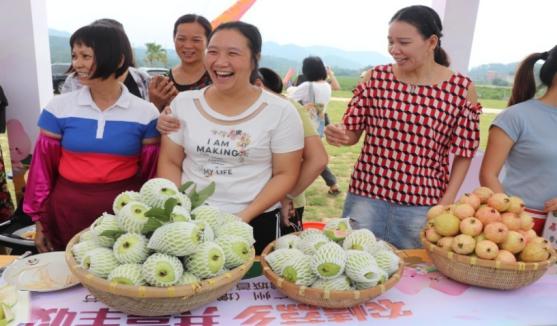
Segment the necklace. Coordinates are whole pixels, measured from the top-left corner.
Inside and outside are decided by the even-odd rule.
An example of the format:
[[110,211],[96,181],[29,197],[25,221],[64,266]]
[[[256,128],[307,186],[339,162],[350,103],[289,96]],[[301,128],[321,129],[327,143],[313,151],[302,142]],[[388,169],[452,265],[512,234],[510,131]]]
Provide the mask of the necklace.
[[411,84],[409,84],[408,87],[408,91],[413,94],[416,94],[417,90],[417,85]]

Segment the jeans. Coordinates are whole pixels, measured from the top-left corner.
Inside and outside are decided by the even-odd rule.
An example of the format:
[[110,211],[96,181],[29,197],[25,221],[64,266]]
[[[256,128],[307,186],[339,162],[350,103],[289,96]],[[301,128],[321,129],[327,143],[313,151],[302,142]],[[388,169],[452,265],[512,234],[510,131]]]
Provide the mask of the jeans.
[[321,176],[324,180],[326,184],[326,185],[330,187],[336,184],[337,182],[335,175],[332,172],[328,166],[326,166],[324,170],[321,172]]
[[431,206],[417,206],[403,205],[353,194],[349,192],[347,195],[344,206],[343,217],[350,218],[351,225],[353,229],[358,229],[365,228],[370,230],[374,233],[376,237],[388,242],[398,248],[403,249],[420,248],[422,247],[419,237],[421,229],[425,226],[427,218],[426,217],[427,212]]

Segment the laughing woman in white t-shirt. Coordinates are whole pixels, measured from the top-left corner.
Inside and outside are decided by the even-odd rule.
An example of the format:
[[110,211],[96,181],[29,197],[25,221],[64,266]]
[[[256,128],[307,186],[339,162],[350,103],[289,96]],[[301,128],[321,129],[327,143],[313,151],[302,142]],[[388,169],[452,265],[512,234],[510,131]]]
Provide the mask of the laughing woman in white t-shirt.
[[298,177],[304,140],[302,124],[294,107],[286,100],[261,89],[251,83],[256,76],[261,49],[261,35],[255,26],[241,22],[231,22],[220,25],[210,36],[204,63],[214,84],[201,90],[182,92],[172,102],[170,106],[173,113],[180,121],[180,130],[163,137],[157,174],[178,184],[191,180],[201,188],[215,180],[217,190],[208,200],[209,204],[239,216],[254,227],[255,247],[258,255],[266,245],[277,237],[280,219],[279,202],[295,184]]

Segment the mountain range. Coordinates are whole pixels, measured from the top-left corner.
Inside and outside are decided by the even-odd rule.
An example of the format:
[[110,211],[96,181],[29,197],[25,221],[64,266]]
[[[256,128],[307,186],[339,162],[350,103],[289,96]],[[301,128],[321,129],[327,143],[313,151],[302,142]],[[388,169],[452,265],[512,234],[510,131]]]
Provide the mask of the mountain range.
[[[293,44],[282,45],[274,42],[263,42],[262,55],[260,66],[270,67],[283,75],[290,67],[300,71],[302,60],[309,55],[316,55],[321,57],[327,66],[331,66],[337,75],[347,75],[351,76],[358,75],[365,67],[391,62],[391,59],[377,52],[371,51],[349,51],[327,46],[311,46],[305,47]],[[494,63],[481,65],[473,68],[468,73],[474,81],[482,81],[489,82],[494,79],[506,81],[511,81],[518,63],[503,64]],[[51,57],[51,62],[70,62],[70,52],[69,43],[70,33],[49,28],[49,34]],[[146,52],[145,46],[135,46],[134,50],[137,66],[144,66],[143,60]],[[176,65],[179,60],[174,49],[166,49],[169,67]]]
[[[390,62],[389,58],[377,52],[369,51],[350,51],[339,49],[333,47],[317,46],[304,47],[293,44],[282,45],[274,42],[263,42],[262,53],[261,66],[268,66],[282,73],[286,72],[291,67],[300,70],[302,61],[306,56],[313,55],[320,56],[326,65],[330,66],[339,74],[356,74],[365,67]],[[70,33],[53,29],[49,29],[49,36],[52,62],[70,62],[70,54],[69,43]],[[134,50],[138,67],[143,65],[143,57],[145,56],[146,48],[141,46],[135,46]],[[168,60],[168,65],[173,66],[179,61],[174,49],[166,49]]]

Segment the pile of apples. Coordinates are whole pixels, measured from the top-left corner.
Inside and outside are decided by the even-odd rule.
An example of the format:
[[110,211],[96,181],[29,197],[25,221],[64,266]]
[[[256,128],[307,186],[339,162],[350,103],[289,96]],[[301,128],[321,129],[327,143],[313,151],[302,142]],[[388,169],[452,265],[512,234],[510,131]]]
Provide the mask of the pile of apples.
[[456,203],[447,206],[437,205],[431,208],[427,214],[428,222],[425,231],[425,236],[427,240],[446,250],[463,255],[476,256],[481,259],[494,260],[509,263],[518,261],[527,262],[539,262],[547,260],[550,256],[553,250],[547,240],[538,236],[532,228],[534,224],[533,219],[524,209],[524,203],[521,198],[500,193],[495,193],[487,187],[479,187],[472,192],[464,194]]

